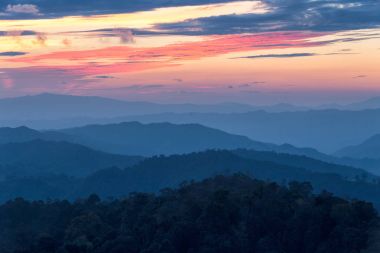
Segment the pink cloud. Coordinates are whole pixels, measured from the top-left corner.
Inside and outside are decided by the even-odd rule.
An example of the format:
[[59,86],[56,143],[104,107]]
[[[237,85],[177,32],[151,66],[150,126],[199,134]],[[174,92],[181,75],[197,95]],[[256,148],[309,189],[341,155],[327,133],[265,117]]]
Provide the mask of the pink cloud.
[[230,53],[249,51],[255,50],[274,49],[319,46],[324,42],[311,42],[309,39],[325,35],[325,33],[299,32],[277,32],[272,33],[241,35],[213,36],[209,39],[203,41],[173,44],[159,47],[149,47],[139,48],[127,46],[118,46],[92,50],[70,51],[65,51],[39,55],[22,57],[11,60],[15,62],[34,63],[44,61],[65,60],[76,61],[109,59],[129,61],[164,61],[162,62],[181,60],[194,60],[206,57],[210,57]]
[[[0,71],[6,73],[12,78],[14,83],[25,87],[25,83],[32,83],[40,85],[40,83],[47,83],[57,88],[75,84],[90,82],[87,77],[98,75],[107,75],[119,73],[126,73],[137,72],[167,67],[172,67],[180,65],[182,61],[198,60],[207,57],[212,57],[230,53],[247,52],[255,50],[293,48],[301,48],[317,46],[326,44],[326,42],[314,42],[310,39],[325,35],[325,33],[303,32],[277,32],[271,33],[238,35],[218,36],[211,36],[202,41],[181,43],[157,47],[142,47],[120,46],[110,47],[92,50],[70,51],[64,51],[32,56],[23,56],[6,60],[9,61],[23,63],[30,66],[15,68],[1,68]],[[63,65],[61,64],[66,61],[70,61],[74,64]]]

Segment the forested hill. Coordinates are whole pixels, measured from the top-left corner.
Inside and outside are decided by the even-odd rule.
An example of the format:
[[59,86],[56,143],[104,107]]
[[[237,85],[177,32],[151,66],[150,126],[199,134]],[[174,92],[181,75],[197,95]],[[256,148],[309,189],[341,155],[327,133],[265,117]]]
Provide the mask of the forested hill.
[[92,149],[81,145],[62,141],[48,141],[38,139],[25,142],[0,144],[0,177],[13,176],[25,176],[45,174],[63,174],[69,176],[86,176],[98,170],[113,166],[127,167],[135,164],[142,160],[142,157],[134,156],[126,156],[110,154]]
[[[57,176],[52,175],[40,176],[9,177],[0,182],[0,202],[4,202],[17,197],[22,197],[32,200],[61,199],[66,198],[72,200],[95,193],[104,198],[125,196],[132,192],[158,192],[165,187],[178,187],[183,181],[201,180],[218,175],[230,175],[236,173],[243,173],[254,178],[273,181],[283,184],[290,181],[311,182],[316,191],[328,190],[339,196],[366,200],[374,203],[376,207],[380,209],[380,185],[378,179],[368,174],[362,174],[352,178],[337,174],[339,170],[343,171],[346,167],[324,163],[301,157],[284,155],[273,153],[250,151],[224,151],[209,151],[182,155],[160,156],[147,159],[134,166],[126,168],[106,168],[81,179],[77,179],[63,175]],[[295,160],[299,166],[291,165]],[[327,173],[326,168],[332,171]]]
[[200,180],[217,175],[228,175],[236,173],[242,173],[258,179],[274,181],[280,183],[292,181],[311,182],[316,191],[327,190],[341,196],[366,200],[372,202],[378,207],[380,207],[380,185],[378,181],[374,181],[365,175],[356,179],[348,180],[342,176],[334,173],[325,173],[318,171],[317,164],[314,165],[305,163],[305,167],[297,166],[293,166],[273,160],[261,160],[252,156],[248,159],[230,151],[207,151],[205,152],[193,153],[184,155],[162,156],[152,158],[144,160],[140,163],[130,168],[124,169],[113,168],[99,171],[86,178],[77,191],[82,196],[88,195],[92,193],[97,193],[104,197],[117,196],[123,196],[131,192],[157,192],[163,188],[168,187],[176,187],[184,181]]
[[70,203],[66,201],[32,202],[17,199],[0,206],[0,253],[81,253],[90,252],[98,253],[145,252],[154,253],[201,252],[246,253],[251,252],[264,253],[273,252],[296,253],[349,253],[358,252],[367,246],[368,232],[377,215],[371,204],[360,201],[349,201],[335,197],[326,192],[313,196],[310,184],[292,182],[286,187],[273,183],[256,180],[240,175],[227,177],[219,176],[199,183],[184,185],[178,190],[167,189],[157,196],[149,194],[133,194],[125,199],[102,202],[95,194],[81,201]]

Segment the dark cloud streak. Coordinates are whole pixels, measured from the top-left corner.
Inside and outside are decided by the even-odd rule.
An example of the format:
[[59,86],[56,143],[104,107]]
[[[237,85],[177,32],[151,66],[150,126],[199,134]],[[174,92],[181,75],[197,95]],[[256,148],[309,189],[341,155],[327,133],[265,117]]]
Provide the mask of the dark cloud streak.
[[294,53],[292,54],[275,54],[257,55],[247,56],[232,58],[235,59],[248,59],[265,58],[292,58],[303,57],[314,56],[318,54],[308,53]]
[[25,55],[28,53],[24,52],[13,51],[9,51],[7,52],[0,52],[0,57],[5,56],[12,57]]
[[[66,16],[79,15],[87,16],[89,15],[106,14],[127,13],[150,10],[157,8],[197,5],[202,5],[220,3],[239,1],[240,0],[162,0],[53,0],[30,0],[26,3],[31,6],[35,6],[41,14],[41,16],[34,16],[29,13],[8,13],[14,15],[0,15],[0,19],[10,19],[53,18]],[[0,10],[6,11],[10,1],[8,0],[0,0]]]

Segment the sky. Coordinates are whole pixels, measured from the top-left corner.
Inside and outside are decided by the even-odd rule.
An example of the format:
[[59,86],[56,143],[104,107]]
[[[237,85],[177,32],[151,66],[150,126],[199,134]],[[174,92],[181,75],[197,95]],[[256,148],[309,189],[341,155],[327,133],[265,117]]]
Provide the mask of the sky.
[[306,105],[332,103],[345,103],[380,95],[380,0],[272,0],[252,1],[214,0],[82,0],[24,0],[10,1],[0,0],[0,98],[47,93],[102,96],[128,100],[137,100],[167,103],[205,103],[234,102],[256,104],[271,104],[283,102]]

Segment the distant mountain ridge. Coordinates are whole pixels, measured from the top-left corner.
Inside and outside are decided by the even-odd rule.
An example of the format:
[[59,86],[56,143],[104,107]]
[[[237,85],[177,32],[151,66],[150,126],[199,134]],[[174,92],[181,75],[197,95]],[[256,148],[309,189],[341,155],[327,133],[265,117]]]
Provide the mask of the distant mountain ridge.
[[345,105],[334,104],[318,106],[302,106],[285,103],[281,103],[269,105],[255,105],[232,102],[227,102],[211,104],[193,104],[189,103],[177,104],[167,104],[139,101],[127,101],[103,97],[93,96],[79,96],[63,94],[43,93],[42,94],[0,99],[0,121],[11,120],[53,120],[84,117],[85,118],[105,118],[147,114],[168,113],[243,113],[252,111],[281,112],[290,112],[314,110],[338,109],[341,110],[357,110],[380,109],[380,97],[375,97],[367,100]]
[[346,109],[357,110],[374,109],[379,109],[380,107],[380,97],[374,97],[367,100],[354,103],[349,104],[344,107]]
[[342,157],[345,157],[361,159],[380,159],[380,134],[377,134],[366,140],[360,144],[346,147],[336,152],[335,155]]
[[327,155],[311,148],[301,148],[288,144],[277,145],[269,143],[254,141],[244,136],[236,135],[225,132],[197,124],[182,124],[160,123],[144,124],[137,122],[122,122],[122,123],[103,125],[91,125],[75,128],[50,131],[38,131],[24,127],[12,128],[0,128],[0,144],[8,143],[27,142],[34,140],[59,141],[74,143],[86,146],[92,149],[99,150],[104,152],[123,155],[146,156],[159,155],[163,154],[167,155],[196,152],[212,149],[224,149],[228,150],[241,149],[246,149],[260,151],[271,151],[279,153],[303,156],[330,163],[356,167],[365,169],[380,176],[380,159],[368,159],[340,158]]
[[176,124],[197,123],[205,126],[222,130],[231,133],[246,136],[254,140],[258,141],[278,144],[287,143],[300,147],[311,147],[326,153],[332,153],[339,149],[359,142],[379,132],[380,126],[380,109],[376,110],[354,111],[328,110],[317,110],[292,112],[270,113],[263,111],[255,111],[244,113],[232,113],[228,114],[208,113],[182,113],[184,114],[170,113],[123,117],[114,120],[123,121],[138,121],[143,123],[164,122],[170,122]]
[[100,125],[92,125],[76,128],[59,130],[64,134],[80,138],[79,143],[107,152],[112,153],[149,156],[163,154],[168,155],[195,152],[211,149],[252,149],[258,151],[272,151],[280,153],[304,156],[326,162],[362,168],[375,174],[380,175],[380,159],[364,160],[355,158],[351,159],[336,157],[322,153],[312,148],[302,148],[287,144],[278,145],[270,143],[255,141],[244,136],[233,134],[216,129],[197,124],[148,123],[144,124],[137,122],[124,122],[124,123]]
[[275,145],[253,141],[246,137],[227,133],[222,131],[197,124],[182,124],[160,123],[143,124],[138,122],[122,122],[124,123],[101,125],[91,125],[75,128],[59,130],[61,133],[78,138],[82,144],[101,150],[112,153],[152,156],[152,155],[188,153],[210,149],[223,149],[250,148],[262,150],[268,150],[276,147]]
[[305,108],[287,104],[281,104],[269,106],[255,106],[246,104],[234,103],[202,104],[164,104],[136,101],[126,101],[108,98],[92,96],[79,96],[44,93],[42,94],[11,98],[0,99],[0,121],[25,120],[50,120],[68,118],[76,118],[80,117],[95,118],[113,117],[133,115],[151,114],[169,112],[181,113],[192,112],[204,112],[227,113],[246,112],[256,110],[281,111],[294,110],[302,110]]

